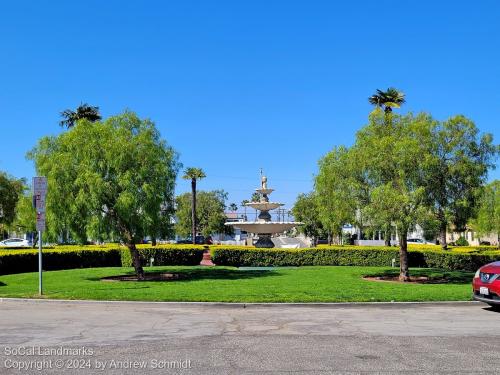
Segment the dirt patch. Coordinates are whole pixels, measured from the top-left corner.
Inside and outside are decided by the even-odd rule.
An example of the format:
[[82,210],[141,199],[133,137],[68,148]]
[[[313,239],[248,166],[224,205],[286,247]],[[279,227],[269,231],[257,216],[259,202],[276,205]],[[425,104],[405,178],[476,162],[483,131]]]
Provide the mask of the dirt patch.
[[447,283],[451,281],[444,277],[440,278],[436,277],[432,278],[425,276],[421,276],[417,277],[411,276],[409,281],[403,282],[399,280],[399,276],[366,276],[362,278],[365,280],[372,281],[389,282],[402,283],[406,284],[410,283],[417,284],[442,284]]
[[139,280],[136,275],[125,275],[113,276],[101,278],[101,281],[111,282],[130,281],[135,281],[133,282],[142,281],[171,281],[180,279],[185,278],[185,275],[176,274],[172,273],[146,273],[143,280]]

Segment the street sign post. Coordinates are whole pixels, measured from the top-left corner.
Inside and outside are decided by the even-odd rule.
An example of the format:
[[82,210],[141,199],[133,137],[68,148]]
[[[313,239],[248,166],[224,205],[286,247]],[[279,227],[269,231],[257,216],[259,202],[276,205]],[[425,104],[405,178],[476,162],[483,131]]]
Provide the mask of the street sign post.
[[42,295],[43,294],[42,273],[42,234],[46,227],[45,210],[45,200],[48,186],[46,177],[37,176],[33,178],[32,187],[33,185],[33,201],[34,207],[36,211],[36,229],[39,233],[39,294]]

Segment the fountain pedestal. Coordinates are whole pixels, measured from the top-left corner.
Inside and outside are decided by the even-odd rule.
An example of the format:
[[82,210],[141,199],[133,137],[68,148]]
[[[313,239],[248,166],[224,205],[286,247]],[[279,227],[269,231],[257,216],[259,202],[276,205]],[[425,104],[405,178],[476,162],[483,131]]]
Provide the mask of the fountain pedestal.
[[271,239],[272,234],[267,234],[259,233],[258,235],[259,237],[256,243],[255,242],[255,247],[260,248],[274,248],[275,246],[272,240]]

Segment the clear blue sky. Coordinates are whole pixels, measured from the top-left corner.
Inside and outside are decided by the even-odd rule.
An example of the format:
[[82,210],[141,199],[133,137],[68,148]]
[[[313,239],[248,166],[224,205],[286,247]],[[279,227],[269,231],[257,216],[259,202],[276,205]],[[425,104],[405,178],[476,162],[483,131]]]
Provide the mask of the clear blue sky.
[[[180,154],[180,160],[186,166],[202,167],[209,176],[198,185],[202,189],[224,188],[230,195],[229,203],[248,198],[259,182],[259,168],[263,167],[275,192],[271,198],[291,205],[298,193],[310,191],[318,159],[335,145],[352,144],[355,131],[364,125],[371,108],[366,99],[378,88],[396,87],[407,93],[406,111],[429,111],[439,120],[461,113],[473,119],[482,131],[493,133],[497,143],[500,138],[500,2],[495,0],[467,1],[246,1],[20,1],[3,1],[0,16],[0,93],[1,127],[0,168],[15,176],[31,178],[34,174],[33,164],[24,158],[40,136],[59,133],[59,112],[85,102],[99,106],[104,116],[116,114],[127,108],[155,121],[163,136]],[[177,192],[187,191],[188,184],[180,179]],[[498,169],[489,177],[500,178]]]

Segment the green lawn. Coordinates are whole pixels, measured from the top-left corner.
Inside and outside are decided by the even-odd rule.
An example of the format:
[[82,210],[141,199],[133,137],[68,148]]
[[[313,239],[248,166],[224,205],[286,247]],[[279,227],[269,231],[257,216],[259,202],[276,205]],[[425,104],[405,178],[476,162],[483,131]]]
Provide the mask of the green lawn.
[[[99,279],[108,276],[132,273],[131,268],[100,268],[44,272],[44,288],[46,298],[71,299],[115,300],[174,301],[268,302],[336,302],[359,301],[441,301],[470,300],[472,273],[456,271],[452,272],[424,269],[411,269],[412,275],[441,276],[445,274],[449,281],[445,284],[404,284],[363,280],[362,276],[386,273],[397,274],[397,270],[383,267],[324,267],[279,268],[270,270],[243,270],[227,267],[148,267],[147,271],[165,271],[186,274],[186,279],[164,282],[104,282]],[[33,273],[0,276],[0,297],[38,297],[38,273]]]

